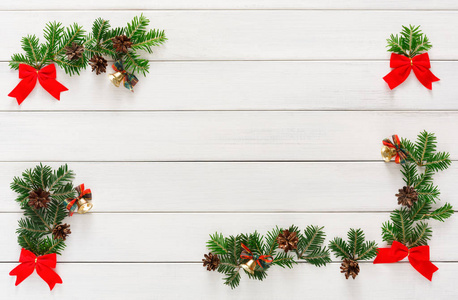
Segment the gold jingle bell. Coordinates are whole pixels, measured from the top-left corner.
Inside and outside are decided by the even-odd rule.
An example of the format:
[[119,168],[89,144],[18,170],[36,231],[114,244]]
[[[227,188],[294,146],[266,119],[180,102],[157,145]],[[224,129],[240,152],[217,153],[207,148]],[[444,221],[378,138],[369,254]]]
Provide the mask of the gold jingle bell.
[[250,259],[247,263],[239,265],[244,269],[244,270],[251,274],[254,274],[254,272],[256,265],[256,261],[252,259]]
[[77,201],[78,210],[76,211],[80,214],[84,214],[91,210],[93,206],[92,203],[88,202],[86,199],[82,198]]
[[383,145],[385,146],[382,146],[381,151],[382,158],[386,161],[384,162],[390,162],[392,158],[396,156],[396,150],[395,148],[391,148],[387,146]]
[[119,87],[124,77],[124,74],[121,72],[115,72],[117,73],[110,74],[108,75],[111,82],[117,87]]

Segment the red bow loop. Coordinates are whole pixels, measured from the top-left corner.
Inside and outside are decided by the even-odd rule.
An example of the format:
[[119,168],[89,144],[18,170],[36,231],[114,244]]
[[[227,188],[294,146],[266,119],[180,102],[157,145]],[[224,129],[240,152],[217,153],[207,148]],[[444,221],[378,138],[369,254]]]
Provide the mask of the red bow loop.
[[400,261],[407,256],[410,263],[418,272],[431,281],[432,279],[433,273],[437,271],[438,267],[431,263],[430,259],[430,255],[429,246],[419,246],[411,248],[408,248],[400,242],[394,241],[390,248],[379,248],[377,256],[373,263],[375,264],[384,263],[394,263]]
[[429,69],[431,68],[430,61],[428,53],[425,53],[415,56],[411,59],[403,55],[392,53],[390,60],[390,67],[395,69],[388,74],[383,78],[387,83],[391,89],[393,89],[405,81],[409,75],[412,70],[419,81],[427,88],[431,90],[432,88],[432,82],[440,81]]
[[431,68],[430,60],[429,57],[428,53],[424,53],[413,57],[412,60],[413,65],[418,67]]
[[8,275],[17,276],[15,285],[18,285],[24,280],[32,274],[36,268],[37,273],[49,286],[51,291],[57,283],[61,284],[62,280],[58,274],[53,270],[56,266],[56,253],[41,256],[37,256],[30,251],[22,248],[19,261],[21,264],[14,268]]
[[8,96],[16,98],[19,105],[24,101],[34,88],[38,79],[41,86],[56,99],[60,101],[60,93],[68,90],[67,88],[54,79],[56,79],[56,69],[54,63],[46,66],[39,70],[36,69],[31,66],[24,64],[19,64],[19,78],[23,80],[8,94]]

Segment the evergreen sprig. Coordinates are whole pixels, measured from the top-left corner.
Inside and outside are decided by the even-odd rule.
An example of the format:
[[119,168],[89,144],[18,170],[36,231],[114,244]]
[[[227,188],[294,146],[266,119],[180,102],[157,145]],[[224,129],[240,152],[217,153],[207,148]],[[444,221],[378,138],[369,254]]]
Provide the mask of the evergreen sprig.
[[[18,242],[20,246],[32,252],[38,256],[53,253],[61,254],[66,245],[62,239],[56,239],[50,236],[54,228],[61,223],[68,214],[63,200],[67,198],[74,198],[76,195],[72,183],[75,174],[64,165],[53,171],[51,167],[41,164],[32,169],[28,169],[23,172],[21,177],[14,177],[10,188],[19,195],[16,199],[24,213],[24,218],[20,219],[18,223],[19,227],[17,230],[18,236]],[[50,201],[46,207],[36,208],[28,204],[30,193],[40,189],[50,193]]]
[[43,35],[46,43],[41,43],[36,35],[28,35],[22,38],[21,42],[21,46],[25,54],[18,53],[13,54],[9,63],[10,68],[17,70],[20,64],[25,64],[33,67],[38,70],[52,63],[56,63],[60,67],[69,75],[80,74],[81,70],[86,68],[87,60],[83,55],[80,59],[69,60],[66,54],[65,48],[75,43],[79,45],[83,44],[86,38],[85,33],[81,26],[75,23],[65,28],[60,22],[54,22],[46,23]]
[[[210,235],[210,239],[207,243],[207,247],[212,254],[216,254],[220,261],[217,268],[218,272],[224,274],[224,283],[232,288],[238,287],[241,279],[240,270],[244,268],[240,266],[248,261],[241,258],[242,249],[241,244],[245,245],[256,255],[265,255],[272,256],[272,262],[270,266],[278,266],[284,268],[292,268],[297,262],[291,252],[286,252],[279,248],[277,240],[278,236],[283,232],[282,228],[276,227],[263,236],[256,231],[250,234],[241,234],[234,236],[224,237],[221,233],[217,233]],[[308,226],[302,234],[298,227],[293,225],[288,229],[290,233],[295,233],[298,238],[297,249],[294,250],[296,254],[296,259],[301,259],[316,266],[323,266],[330,262],[329,250],[322,246],[325,236],[323,231],[323,227],[313,226]],[[245,271],[249,278],[259,280],[266,278],[269,266],[262,268],[257,264],[254,270],[254,274]]]
[[349,259],[354,261],[367,260],[371,259],[375,257],[377,252],[377,245],[375,241],[365,241],[365,235],[362,229],[356,229],[350,228],[347,234],[347,241],[345,241],[340,237],[336,237],[330,241],[329,245],[329,249],[333,252],[335,256],[341,259]]
[[447,203],[437,208],[433,206],[439,202],[440,190],[433,182],[433,177],[435,173],[446,169],[451,165],[450,154],[446,152],[437,152],[437,137],[432,133],[424,131],[419,133],[416,141],[412,142],[406,139],[401,139],[401,147],[405,149],[407,154],[407,162],[401,165],[401,171],[405,184],[415,190],[418,199],[410,206],[402,207],[393,211],[390,216],[390,221],[385,222],[382,226],[382,236],[383,240],[390,244],[394,241],[400,242],[408,247],[412,247],[426,245],[432,236],[432,229],[426,221],[430,219],[438,220],[443,222],[451,216],[454,212],[452,205]]
[[426,35],[420,30],[420,26],[414,26],[410,25],[408,26],[402,26],[403,29],[398,36],[398,34],[391,34],[389,39],[387,39],[388,45],[388,51],[403,55],[412,58],[417,55],[427,51],[433,47]]
[[[153,47],[162,45],[167,39],[164,30],[153,29],[147,30],[150,20],[142,14],[139,16],[134,17],[132,21],[127,24],[126,27],[111,28],[109,21],[99,18],[95,20],[92,27],[92,31],[88,36],[85,46],[86,60],[95,55],[102,56],[106,56],[115,60],[121,60],[125,69],[131,73],[140,73],[144,75],[149,72],[149,61],[141,57],[139,51],[153,53]],[[113,44],[113,37],[125,35],[131,40],[132,44],[127,53],[117,52]]]

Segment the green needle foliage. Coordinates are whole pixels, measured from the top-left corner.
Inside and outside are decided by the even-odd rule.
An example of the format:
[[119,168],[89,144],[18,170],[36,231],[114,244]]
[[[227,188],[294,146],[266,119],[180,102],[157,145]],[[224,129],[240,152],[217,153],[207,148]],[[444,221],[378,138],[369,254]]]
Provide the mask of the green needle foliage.
[[383,240],[390,244],[394,241],[398,241],[410,248],[427,244],[432,235],[432,230],[426,221],[430,219],[438,220],[443,222],[451,216],[454,212],[452,205],[447,203],[437,208],[433,206],[439,202],[440,192],[438,186],[433,184],[433,177],[435,173],[446,169],[451,165],[450,154],[445,152],[436,152],[437,144],[435,134],[424,131],[419,134],[416,142],[414,143],[406,139],[401,139],[401,147],[405,149],[407,153],[407,162],[401,165],[401,171],[406,187],[412,189],[417,199],[411,206],[407,205],[393,211],[390,217],[390,221],[385,222],[382,226],[382,234]]
[[409,27],[405,26],[402,26],[403,28],[402,32],[398,35],[391,34],[390,38],[387,39],[388,45],[388,51],[403,55],[412,58],[417,55],[426,52],[433,47],[426,35],[420,30],[420,26],[415,26],[409,25]]
[[[92,31],[88,36],[85,46],[86,60],[94,56],[106,56],[115,60],[121,60],[125,69],[130,73],[140,73],[144,75],[149,72],[149,61],[140,57],[139,51],[153,53],[153,47],[163,44],[167,39],[163,30],[153,29],[147,30],[150,20],[142,15],[134,17],[132,21],[125,27],[111,28],[109,21],[99,18],[95,20],[92,27]],[[112,38],[125,35],[132,43],[127,53],[118,52],[113,45]]]
[[[18,242],[20,246],[32,252],[38,256],[52,253],[56,253],[60,255],[65,246],[64,241],[50,236],[54,228],[62,223],[63,219],[69,214],[63,201],[68,198],[74,198],[76,195],[72,182],[74,175],[73,171],[69,170],[66,164],[53,171],[49,166],[40,164],[33,169],[28,169],[23,172],[21,177],[14,177],[10,188],[18,194],[16,201],[24,212],[24,218],[19,220],[18,237]],[[36,192],[38,189],[49,193],[49,201],[46,207],[37,208],[29,204],[31,193]]]
[[348,230],[347,237],[348,241],[344,241],[341,237],[336,237],[329,242],[329,247],[336,257],[342,259],[350,259],[354,261],[363,260],[367,260],[371,259],[375,257],[377,252],[377,245],[375,241],[365,241],[365,235],[362,229],[352,229],[354,228]]
[[[65,71],[68,75],[80,74],[81,70],[86,68],[91,57],[98,56],[106,56],[115,60],[121,60],[126,71],[133,74],[138,73],[145,75],[149,72],[149,60],[140,57],[141,52],[153,53],[153,47],[163,44],[167,39],[163,30],[153,29],[147,30],[150,22],[143,14],[133,18],[133,20],[124,27],[111,28],[109,21],[99,18],[94,21],[91,31],[87,36],[81,26],[75,23],[67,27],[56,21],[47,23],[44,30],[44,37],[45,43],[41,43],[36,35],[28,35],[22,38],[22,48],[25,52],[12,55],[9,65],[13,69],[17,70],[20,64],[25,64],[33,67],[38,70],[47,65],[55,63]],[[113,38],[125,35],[132,43],[126,53],[117,51],[113,45]],[[84,47],[84,51],[82,56],[76,59],[71,59],[67,56],[66,49],[74,44]]]
[[17,70],[20,64],[25,64],[33,67],[38,70],[52,63],[56,63],[60,67],[69,75],[80,74],[80,70],[86,68],[87,60],[83,55],[80,59],[69,60],[66,54],[66,47],[70,47],[74,43],[80,45],[84,43],[86,37],[85,32],[82,27],[75,23],[67,27],[62,26],[62,24],[54,21],[46,24],[44,31],[44,35],[45,43],[40,43],[36,35],[28,35],[22,38],[21,42],[24,53],[13,54],[9,63],[10,68]]
[[[210,235],[210,239],[207,243],[207,247],[212,254],[217,255],[220,261],[218,266],[217,271],[225,275],[224,279],[224,283],[232,288],[238,287],[241,279],[240,270],[242,270],[241,265],[247,262],[248,260],[240,258],[243,248],[241,246],[242,243],[248,247],[254,254],[259,256],[264,255],[272,256],[273,260],[269,267],[278,266],[284,268],[291,268],[298,263],[293,255],[279,248],[277,238],[284,230],[278,227],[276,227],[263,236],[256,232],[249,234],[241,234],[234,236],[225,237],[221,234],[217,233]],[[329,250],[322,246],[325,236],[323,231],[323,227],[313,226],[308,226],[302,233],[297,226],[293,225],[288,229],[290,233],[295,233],[298,239],[297,246],[294,250],[297,259],[300,259],[319,267],[331,262],[330,257]],[[269,266],[262,268],[257,264],[254,270],[254,274],[245,271],[249,278],[259,280],[266,278]]]
[[341,273],[344,273],[347,280],[351,276],[354,280],[359,273],[360,269],[358,261],[373,259],[377,254],[377,245],[375,241],[365,241],[365,235],[362,229],[349,229],[347,236],[348,241],[344,241],[341,237],[336,237],[329,242],[329,247],[335,256],[343,260],[341,268]]

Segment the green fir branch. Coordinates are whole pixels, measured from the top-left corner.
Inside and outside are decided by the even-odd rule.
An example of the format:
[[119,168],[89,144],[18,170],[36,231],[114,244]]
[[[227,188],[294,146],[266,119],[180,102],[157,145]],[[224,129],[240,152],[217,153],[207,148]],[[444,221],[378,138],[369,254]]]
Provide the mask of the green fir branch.
[[[438,208],[434,208],[433,205],[439,202],[440,192],[439,188],[433,182],[433,178],[436,172],[445,170],[451,165],[450,154],[446,152],[437,152],[437,139],[434,133],[423,131],[418,134],[416,142],[412,142],[406,139],[401,139],[402,146],[408,153],[408,161],[402,167],[401,172],[405,183],[409,186],[414,188],[416,195],[413,205],[394,210],[390,216],[391,221],[385,222],[382,226],[382,239],[390,244],[395,240],[402,243],[408,247],[414,247],[427,244],[432,234],[432,229],[425,220],[433,219],[443,222],[454,213],[452,206],[448,203]],[[413,38],[405,40],[413,42],[410,46],[413,52],[418,51],[425,45],[426,38],[419,42]],[[412,32],[412,36],[419,32],[417,27]]]
[[350,228],[347,234],[348,241],[344,241],[341,237],[336,237],[329,242],[329,247],[336,257],[343,259],[348,259],[356,261],[361,260],[367,260],[372,258],[376,256],[377,250],[377,244],[373,241],[369,241],[365,242],[365,235],[363,230]]
[[426,35],[420,30],[420,26],[414,26],[410,25],[408,26],[402,26],[402,30],[400,34],[391,34],[387,40],[388,44],[388,51],[406,56],[412,58],[416,55],[429,51],[433,47]]
[[[254,233],[224,237],[221,233],[217,233],[210,235],[210,239],[207,243],[207,247],[213,255],[217,255],[220,262],[216,270],[226,276],[223,279],[225,284],[233,288],[239,285],[241,278],[240,272],[242,265],[247,263],[249,259],[242,259],[240,256],[242,252],[242,244],[248,247],[255,257],[266,256],[272,258],[272,263],[266,263],[262,266],[256,264],[253,270],[253,274],[243,269],[246,276],[251,279],[260,280],[264,280],[270,267],[277,266],[284,268],[291,268],[298,263],[293,255],[294,251],[285,251],[279,248],[277,239],[284,230],[276,226],[264,236],[255,231]],[[330,262],[329,250],[322,246],[325,236],[323,231],[323,227],[313,226],[308,226],[304,231],[305,235],[302,235],[298,227],[293,225],[288,228],[290,233],[296,233],[298,238],[297,249],[302,252],[304,256],[296,259],[303,259],[316,266],[323,266]]]
[[[42,255],[50,253],[60,254],[65,247],[65,243],[61,240],[56,240],[51,236],[54,228],[64,220],[68,213],[63,201],[68,196],[74,196],[75,192],[71,181],[75,174],[64,165],[54,171],[48,166],[40,164],[32,169],[27,169],[23,172],[21,177],[14,177],[11,186],[12,190],[18,193],[17,201],[19,202],[24,213],[24,218],[20,219],[18,223],[18,242],[20,246],[32,252],[36,255]],[[37,208],[29,205],[29,195],[32,191],[36,192],[37,189],[50,192],[49,199],[45,207]]]

